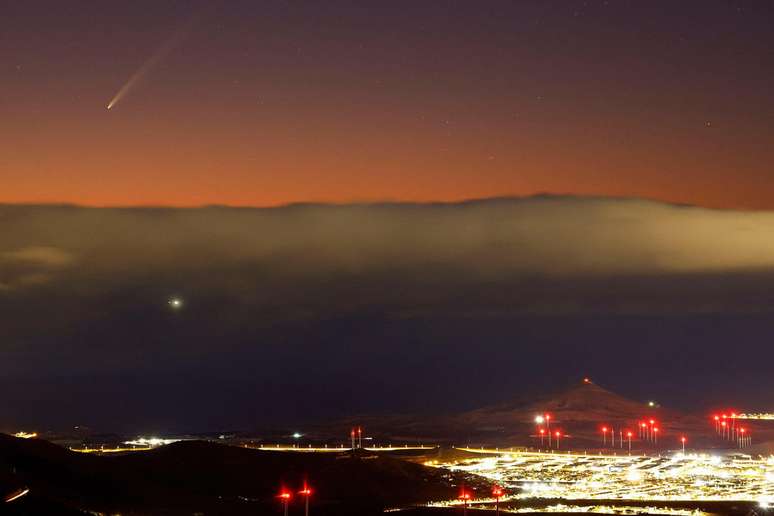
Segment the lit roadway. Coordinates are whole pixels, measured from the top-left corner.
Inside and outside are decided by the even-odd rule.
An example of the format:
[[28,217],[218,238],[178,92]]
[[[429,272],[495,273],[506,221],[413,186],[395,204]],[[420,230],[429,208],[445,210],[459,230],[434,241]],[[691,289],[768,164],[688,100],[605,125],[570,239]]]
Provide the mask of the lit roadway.
[[[306,452],[343,452],[352,451],[354,448],[341,446],[337,447],[313,447],[310,445],[306,447],[300,446],[274,445],[263,445],[257,446],[244,444],[245,448],[268,451]],[[437,449],[437,446],[424,446],[426,445],[412,446],[405,445],[401,446],[368,447],[356,448],[372,452],[385,452],[407,450],[430,450]]]
[[774,420],[774,414],[770,413],[752,413],[748,414],[738,414],[734,416],[734,419],[753,420]]
[[[352,451],[352,448],[341,445],[337,447],[290,446],[286,445],[253,445],[245,444],[241,446],[250,449],[268,451],[299,452],[315,452],[319,453],[334,452],[339,453]],[[152,446],[145,446],[136,446],[128,447],[124,446],[112,447],[77,448],[71,447],[70,450],[77,453],[98,454],[108,454],[147,451],[162,445]],[[414,446],[405,445],[403,446],[366,447],[358,448],[371,452],[384,452],[414,450],[420,450],[424,451],[437,449],[437,446],[428,446],[424,445]]]
[[673,455],[600,455],[559,452],[552,453],[466,449],[466,451],[491,454],[490,456],[459,460],[446,463],[430,461],[427,465],[476,474],[496,482],[501,486],[519,489],[518,498],[537,498],[579,500],[695,501],[752,501],[768,507],[774,500],[774,457],[765,458],[739,454],[715,455],[677,453]]
[[5,498],[5,503],[10,503],[19,499],[23,497],[29,493],[29,489],[25,488],[24,489],[20,489],[12,493]]

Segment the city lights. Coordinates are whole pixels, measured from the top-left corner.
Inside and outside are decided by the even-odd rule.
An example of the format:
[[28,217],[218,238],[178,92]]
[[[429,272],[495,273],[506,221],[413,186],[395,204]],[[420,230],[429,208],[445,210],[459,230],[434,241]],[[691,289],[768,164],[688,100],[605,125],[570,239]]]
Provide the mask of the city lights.
[[478,475],[497,482],[502,488],[517,490],[516,498],[552,498],[572,500],[684,500],[719,501],[728,500],[756,502],[762,498],[774,496],[774,458],[763,459],[740,454],[718,455],[678,453],[674,455],[611,455],[576,453],[502,452],[486,450],[488,456],[437,464],[436,466]]

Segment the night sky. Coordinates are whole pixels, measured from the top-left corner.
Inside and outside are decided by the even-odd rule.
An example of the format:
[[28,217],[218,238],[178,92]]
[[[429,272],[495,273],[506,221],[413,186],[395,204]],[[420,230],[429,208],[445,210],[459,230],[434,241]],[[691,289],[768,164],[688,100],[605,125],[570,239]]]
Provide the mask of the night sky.
[[[241,1],[215,2],[151,1],[111,2],[5,1],[0,12],[0,166],[3,181],[0,202],[69,202],[92,205],[274,205],[297,201],[450,200],[544,192],[644,197],[716,207],[774,208],[774,183],[771,179],[772,148],[774,7],[770,1],[445,1]],[[147,71],[112,110],[105,109],[114,96],[144,66]]]
[[0,428],[64,429],[75,425],[129,432],[212,430],[290,425],[360,413],[451,411],[472,408],[566,385],[585,376],[626,395],[700,412],[719,405],[772,411],[774,313],[774,4],[768,1],[296,1],[167,2],[7,2],[0,7],[0,405]]

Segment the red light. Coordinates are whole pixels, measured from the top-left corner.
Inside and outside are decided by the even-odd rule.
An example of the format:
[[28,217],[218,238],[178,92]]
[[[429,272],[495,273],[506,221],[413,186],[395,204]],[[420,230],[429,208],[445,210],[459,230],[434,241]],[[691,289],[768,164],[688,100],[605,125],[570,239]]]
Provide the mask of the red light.
[[727,417],[724,413],[722,416],[723,419],[726,419]]
[[608,430],[608,428],[606,427],[602,427],[602,431],[605,432],[609,431]]
[[493,490],[493,496],[497,497],[497,498],[501,497],[504,493],[502,489],[499,487],[495,487]]
[[545,432],[545,430],[544,429],[540,429],[540,434],[544,434]]
[[655,422],[652,418],[649,422],[652,426]]
[[686,438],[685,437],[681,437],[681,442],[685,443],[686,442]]
[[627,432],[627,436],[630,437],[632,437],[632,432]]
[[545,414],[545,419],[550,420],[551,417],[550,414]]
[[466,492],[462,492],[459,497],[459,499],[463,500],[467,500],[471,499],[471,497],[470,493]]
[[641,426],[644,428],[647,426],[646,423],[642,422],[644,423],[641,423]]
[[555,435],[558,437],[562,436],[561,435],[561,434],[558,430]]
[[287,491],[283,491],[277,496],[280,498],[284,500],[289,500],[291,497],[291,493]]
[[300,491],[297,493],[300,495],[306,496],[310,496],[312,494],[312,490],[310,489],[306,483],[304,483],[304,488]]
[[726,426],[726,422],[724,420],[723,422],[722,420],[721,424],[724,428]]
[[718,421],[720,419],[718,415],[715,415],[714,418],[715,421]]
[[658,432],[660,430],[658,428],[654,428],[653,430],[654,432]]
[[740,430],[741,433],[745,433],[746,430],[743,428],[741,429]]

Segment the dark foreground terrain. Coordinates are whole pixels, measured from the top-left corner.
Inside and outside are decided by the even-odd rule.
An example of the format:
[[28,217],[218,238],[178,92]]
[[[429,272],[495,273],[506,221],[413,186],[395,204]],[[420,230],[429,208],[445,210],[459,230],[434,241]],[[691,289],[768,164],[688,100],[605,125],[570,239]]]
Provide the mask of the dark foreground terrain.
[[[204,514],[208,515],[281,514],[277,495],[282,485],[297,492],[307,477],[315,492],[311,505],[312,513],[318,515],[380,514],[385,508],[457,496],[459,479],[446,478],[445,472],[393,457],[367,454],[317,454],[259,451],[199,441],[174,443],[151,451],[112,456],[98,456],[79,454],[42,440],[23,440],[0,434],[0,490],[4,495],[20,488],[29,488],[29,494],[17,501],[2,507],[18,514],[78,514],[80,510],[94,513],[150,515]],[[291,505],[291,514],[303,510],[301,501],[297,495]]]

